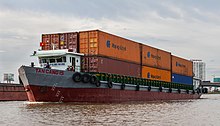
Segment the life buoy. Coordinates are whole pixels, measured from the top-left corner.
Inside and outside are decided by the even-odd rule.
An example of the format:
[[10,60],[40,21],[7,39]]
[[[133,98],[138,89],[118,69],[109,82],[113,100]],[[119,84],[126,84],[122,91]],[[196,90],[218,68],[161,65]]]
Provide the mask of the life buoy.
[[148,86],[148,91],[151,91],[151,86]]
[[85,73],[86,74],[83,74],[81,78],[83,83],[87,83],[90,82],[91,76],[89,74]]
[[125,88],[125,83],[122,83],[121,85],[121,89],[124,90]]
[[73,74],[72,78],[74,82],[80,82],[82,80],[82,76],[81,73],[77,72]]

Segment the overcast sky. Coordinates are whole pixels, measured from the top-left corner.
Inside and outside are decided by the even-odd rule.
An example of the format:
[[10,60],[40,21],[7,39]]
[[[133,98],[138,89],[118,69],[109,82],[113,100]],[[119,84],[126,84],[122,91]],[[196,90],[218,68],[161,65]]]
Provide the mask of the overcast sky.
[[98,29],[130,39],[150,45],[170,52],[175,55],[190,59],[201,59],[206,62],[207,74],[206,79],[211,80],[214,74],[216,77],[220,76],[220,48],[220,1],[218,0],[107,0],[25,0],[0,0],[0,80],[2,83],[3,77],[3,73],[14,73],[17,81],[17,69],[22,65],[29,65],[31,61],[30,56],[33,51],[38,49],[42,33],[48,33],[74,31],[80,31],[85,30]]

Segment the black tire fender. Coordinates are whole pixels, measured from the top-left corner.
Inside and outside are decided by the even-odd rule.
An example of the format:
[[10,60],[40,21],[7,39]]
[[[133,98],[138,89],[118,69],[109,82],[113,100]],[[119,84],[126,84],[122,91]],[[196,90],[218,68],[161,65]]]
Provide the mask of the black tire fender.
[[138,85],[136,85],[136,91],[139,91],[140,90],[140,86]]
[[90,82],[91,76],[89,74],[85,73],[86,74],[83,74],[81,78],[83,83],[87,83]]
[[159,88],[159,92],[162,92],[163,89],[161,85]]
[[148,91],[151,91],[151,86],[148,86]]
[[189,90],[186,90],[186,93],[189,94]]
[[98,79],[95,75],[92,75],[90,79],[90,83],[95,84],[97,83]]
[[113,86],[112,81],[110,79],[107,84],[109,88],[112,88]]
[[97,81],[95,85],[98,87],[102,86],[101,85],[101,82],[99,81]]
[[169,88],[168,92],[171,93],[172,93],[172,88]]
[[181,92],[181,90],[179,88],[178,91],[179,95]]
[[73,74],[72,78],[74,82],[80,82],[82,80],[82,76],[81,73],[77,72]]
[[122,83],[121,85],[121,89],[124,90],[125,88],[125,83]]

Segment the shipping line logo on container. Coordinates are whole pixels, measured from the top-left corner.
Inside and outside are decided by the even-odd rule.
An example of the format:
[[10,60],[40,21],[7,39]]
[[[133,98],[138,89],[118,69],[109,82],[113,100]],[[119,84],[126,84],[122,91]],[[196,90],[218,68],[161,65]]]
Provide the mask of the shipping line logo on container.
[[150,51],[149,53],[148,51],[147,56],[149,59],[150,57],[157,60],[161,60],[161,57],[157,55],[153,55]]
[[152,79],[161,79],[161,76],[157,75],[152,75],[149,71],[147,74],[147,78]]
[[179,67],[184,67],[185,68],[187,66],[178,62],[176,62],[176,66]]
[[110,42],[110,40],[108,40],[106,41],[106,45],[108,48],[112,48],[111,47],[120,51],[126,51],[126,47],[124,46],[115,44]]

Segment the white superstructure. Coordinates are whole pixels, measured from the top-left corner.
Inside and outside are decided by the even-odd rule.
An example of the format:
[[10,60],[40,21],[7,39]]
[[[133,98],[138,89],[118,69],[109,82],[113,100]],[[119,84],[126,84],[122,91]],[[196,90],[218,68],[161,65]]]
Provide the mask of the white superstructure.
[[45,50],[35,51],[33,55],[31,56],[37,56],[39,61],[38,65],[39,64],[40,66],[38,67],[46,67],[47,63],[49,63],[49,64],[52,69],[65,70],[71,70],[69,69],[76,71],[76,72],[80,72],[81,68],[81,56],[83,56],[83,54],[73,52],[69,52],[68,49],[64,49],[62,50]]

